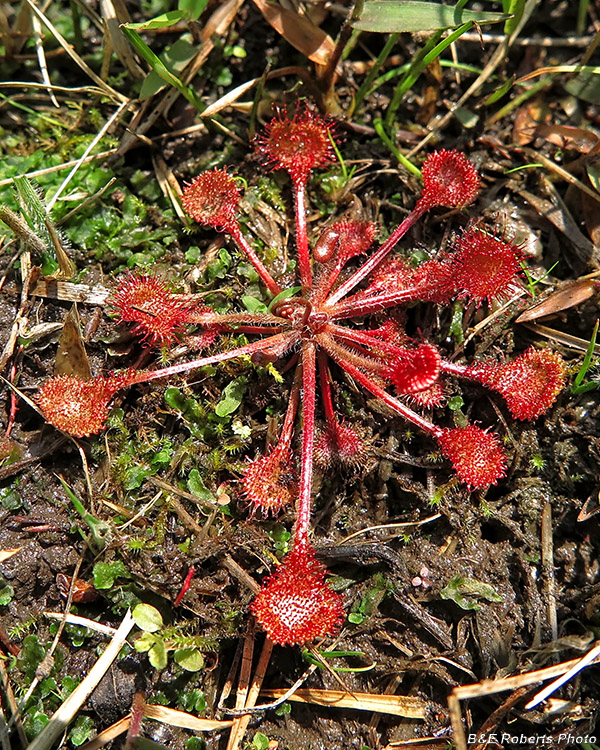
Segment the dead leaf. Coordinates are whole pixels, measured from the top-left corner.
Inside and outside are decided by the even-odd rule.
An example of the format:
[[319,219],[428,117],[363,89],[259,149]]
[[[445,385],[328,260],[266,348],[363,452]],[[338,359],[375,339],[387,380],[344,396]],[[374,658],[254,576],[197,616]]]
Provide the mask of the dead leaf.
[[45,278],[53,280],[68,280],[74,277],[76,272],[76,268],[74,264],[70,259],[63,245],[61,238],[50,220],[46,218],[45,222],[46,228],[53,244],[59,269],[53,273],[46,276]]
[[562,285],[547,297],[529,308],[518,317],[515,321],[521,323],[531,321],[554,314],[577,305],[593,296],[598,291],[597,287],[599,282],[591,279],[582,279],[577,281],[567,283]]
[[597,202],[585,194],[581,194],[581,207],[584,220],[587,231],[594,245],[599,246],[600,244],[600,213],[598,210]]
[[570,148],[586,154],[597,145],[600,139],[598,135],[589,130],[577,127],[552,124],[539,124],[536,131],[536,135],[543,137],[546,141],[562,148]]
[[68,375],[77,377],[84,380],[90,380],[92,376],[89,362],[81,334],[81,325],[75,303],[65,318],[63,330],[59,339],[54,371],[54,375]]
[[292,10],[281,7],[265,0],[252,0],[259,9],[268,23],[293,46],[313,62],[320,65],[327,65],[335,49],[335,42],[331,37],[305,17]]
[[543,99],[539,97],[527,103],[518,109],[515,116],[512,135],[513,141],[520,146],[526,145],[532,142],[536,136],[537,131],[541,124],[550,118],[550,113]]
[[4,550],[0,550],[0,562],[4,562],[12,557],[18,553],[22,548],[21,546],[17,548],[13,548]]

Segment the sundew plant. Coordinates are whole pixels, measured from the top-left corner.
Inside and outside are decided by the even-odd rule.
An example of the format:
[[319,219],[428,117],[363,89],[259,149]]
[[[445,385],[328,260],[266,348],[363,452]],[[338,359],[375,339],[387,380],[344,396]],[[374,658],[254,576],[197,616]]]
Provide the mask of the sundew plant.
[[[217,313],[187,297],[171,293],[161,279],[148,274],[125,274],[112,298],[121,322],[129,323],[148,347],[170,344],[194,326],[202,344],[215,350],[200,358],[153,370],[127,370],[101,375],[87,381],[64,375],[48,379],[37,393],[37,403],[48,422],[72,436],[85,437],[104,430],[113,396],[121,389],[158,379],[164,381],[197,368],[248,355],[257,363],[268,363],[291,371],[286,413],[277,442],[266,454],[247,464],[242,481],[243,491],[255,515],[274,516],[289,505],[296,508],[291,550],[251,603],[251,610],[274,643],[303,644],[336,632],[345,617],[341,597],[326,583],[326,569],[316,558],[310,535],[314,464],[355,466],[363,461],[367,448],[359,426],[339,415],[331,382],[345,376],[437,442],[441,455],[450,462],[459,481],[472,491],[496,484],[505,474],[507,461],[500,436],[475,423],[449,427],[435,424],[422,413],[444,404],[444,384],[449,376],[474,381],[501,394],[514,419],[534,420],[550,408],[565,382],[565,365],[557,352],[531,347],[511,361],[458,363],[447,361],[435,341],[409,337],[397,312],[409,303],[449,305],[458,298],[479,304],[509,295],[519,284],[521,253],[515,242],[473,222],[442,253],[416,266],[392,251],[412,226],[437,207],[460,209],[474,202],[480,188],[480,174],[461,152],[444,150],[431,153],[422,166],[423,188],[410,215],[377,247],[377,228],[371,221],[350,219],[333,222],[313,238],[307,235],[307,185],[313,172],[335,159],[333,124],[304,107],[292,115],[282,109],[254,141],[254,148],[267,168],[285,170],[291,179],[294,207],[297,280],[285,287],[260,258],[242,230],[239,215],[242,187],[234,172],[219,167],[199,175],[183,188],[183,208],[199,224],[226,233],[254,266],[271,300],[268,312]],[[234,332],[247,335],[249,343],[225,351],[219,346],[222,337]]]

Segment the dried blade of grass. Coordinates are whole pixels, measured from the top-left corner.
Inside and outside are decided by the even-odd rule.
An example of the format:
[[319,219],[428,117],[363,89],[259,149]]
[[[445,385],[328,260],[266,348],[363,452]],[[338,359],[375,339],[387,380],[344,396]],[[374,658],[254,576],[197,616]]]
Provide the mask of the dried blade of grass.
[[[169,493],[174,496],[178,496],[191,501],[195,504],[211,510],[217,509],[220,507],[218,503],[205,499],[181,489],[158,478],[150,475],[147,480],[159,488]],[[198,525],[200,529],[202,528]]]
[[80,557],[74,569],[65,605],[65,609],[52,643],[38,666],[34,677],[25,694],[20,700],[19,711],[23,711],[38,685],[44,678],[50,675],[54,666],[54,654],[59,642],[66,623],[66,616],[72,604],[75,585],[78,577],[85,553],[85,550]]
[[62,620],[64,619],[67,624],[70,624],[85,627],[91,630],[111,637],[115,635],[117,631],[115,628],[111,627],[84,617],[68,613],[66,614],[58,612],[45,611],[43,614],[48,618]]
[[76,93],[87,93],[96,96],[105,94],[100,88],[93,86],[89,86],[69,87],[51,84],[47,84],[40,82],[3,81],[0,84],[0,88],[35,89],[45,88],[55,92],[61,92],[73,94]]
[[596,292],[596,284],[593,280],[600,272],[596,272],[580,279],[562,284],[545,298],[534,304],[516,318],[515,322],[522,323],[533,321],[539,318],[549,316],[578,305],[593,296]]
[[85,150],[81,157],[76,161],[73,167],[67,176],[63,181],[47,205],[48,213],[52,208],[71,180],[94,148],[114,123],[120,116],[131,104],[130,99],[122,102],[112,115],[106,121]]
[[544,587],[547,600],[548,618],[553,642],[558,639],[558,629],[556,605],[556,594],[554,568],[552,514],[551,504],[548,502],[543,506],[541,529],[541,542],[542,570],[544,578]]
[[63,243],[65,240],[59,234],[51,220],[46,217],[44,223],[52,244],[58,266],[57,270],[53,273],[47,275],[48,280],[69,280],[75,276],[77,270],[75,264],[69,257]]
[[[250,709],[254,707],[259,696],[264,678],[271,656],[273,647],[273,643],[270,638],[266,637],[261,652],[252,683],[246,699],[244,707]],[[227,750],[238,750],[247,730],[249,724],[252,717],[251,712],[246,715],[237,717],[233,720],[231,732],[228,739]]]
[[9,737],[4,714],[1,704],[0,705],[0,746],[1,750],[11,750]]
[[[488,696],[508,690],[516,690],[563,675],[567,680],[585,666],[600,662],[600,641],[583,658],[570,660],[556,665],[514,676],[496,679],[485,679],[478,683],[456,687],[448,697],[447,702],[454,734],[454,740],[457,750],[468,750],[461,715],[460,701],[465,699]],[[544,692],[550,688],[556,689],[553,682]],[[525,708],[531,708],[531,704],[527,704]],[[544,700],[547,695],[540,699]]]
[[562,179],[568,183],[576,187],[598,202],[600,202],[600,194],[595,190],[582,182],[577,178],[571,174],[564,168],[538,151],[528,148],[522,148],[523,152],[530,157],[534,163],[538,162],[542,164],[549,170],[553,172]]
[[[202,46],[183,72],[181,77],[184,84],[188,85],[202,66],[210,53],[215,48],[211,37],[224,35],[235,18],[244,0],[225,0],[213,13],[200,33]],[[130,125],[130,132],[125,134],[118,149],[119,156],[125,154],[138,139],[145,137],[145,133],[152,127],[157,120],[165,115],[179,96],[179,92],[171,88],[161,99],[158,103],[149,113],[146,107],[142,108]]]
[[126,97],[111,87],[96,74],[75,51],[65,38],[61,34],[47,17],[41,9],[36,6],[33,0],[25,0],[33,11],[48,29],[66,53],[81,69],[90,78],[103,90],[104,94],[115,100],[123,103],[129,101]]
[[135,623],[130,611],[128,610],[119,628],[103,653],[96,662],[88,674],[51,717],[48,723],[36,738],[30,744],[26,750],[49,750],[79,711],[118,655]]
[[[439,512],[420,521],[406,522],[371,526],[357,531],[351,534],[338,542],[336,546],[344,545],[358,536],[376,531],[383,531],[395,529],[401,530],[410,527],[417,527],[438,519],[442,516]],[[393,534],[392,538],[397,535]]]
[[[307,688],[299,690],[288,700],[305,703],[340,708],[345,708],[383,713],[411,719],[425,719],[427,702],[419,698],[410,696],[382,695],[371,693],[357,693],[353,696],[343,691]],[[283,689],[261,691],[261,695],[276,698],[288,691]]]
[[523,83],[533,78],[548,74],[563,73],[585,73],[600,74],[600,66],[587,66],[579,64],[573,64],[569,65],[545,66],[534,70],[516,80],[516,83]]
[[555,691],[586,667],[597,661],[600,656],[600,642],[598,642],[589,652],[580,659],[569,669],[561,676],[541,691],[530,701],[525,705],[525,709],[532,709],[541,703]]
[[320,65],[326,65],[335,50],[335,41],[321,29],[313,24],[309,19],[293,10],[276,5],[265,0],[253,0],[267,22],[289,43],[313,62]]
[[73,209],[63,216],[60,220],[56,222],[57,226],[68,223],[70,219],[86,206],[97,201],[104,193],[112,187],[117,180],[117,177],[112,177],[106,184],[93,194],[88,196],[74,207]]
[[[524,326],[538,334],[550,340],[561,344],[567,347],[580,351],[587,352],[589,345],[588,341],[543,325],[534,323],[525,323]],[[594,350],[596,354],[600,354],[600,343],[595,345]]]
[[105,305],[111,293],[109,289],[98,284],[93,286],[63,281],[55,281],[39,280],[30,294],[33,296],[55,299],[63,301],[81,302],[90,305]]
[[549,198],[544,198],[525,190],[516,190],[517,194],[524,199],[538,212],[540,216],[548,221],[566,237],[578,261],[596,268],[600,267],[600,251],[588,238],[584,236],[553,184],[543,175],[541,175],[541,183]]
[[[201,117],[204,118],[213,116],[221,111],[228,106],[232,105],[244,94],[262,81],[263,77],[252,79],[236,87],[209,106],[202,112]],[[266,80],[293,75],[299,77],[306,86],[315,90],[315,82],[307,71],[299,66],[287,66],[268,72],[264,77]],[[318,89],[314,94],[319,95]],[[170,136],[178,134],[173,132]],[[240,107],[249,105],[240,105]]]
[[29,307],[28,295],[34,272],[31,266],[31,253],[27,250],[20,255],[21,265],[21,283],[22,285],[18,310],[16,312],[14,320],[8,336],[8,340],[0,357],[0,371],[4,370],[5,366],[13,355],[14,351],[19,335],[27,329],[29,321],[27,314],[26,314]]
[[183,711],[177,710],[159,705],[146,704],[143,713],[144,717],[152,719],[168,725],[197,732],[206,732],[225,729],[231,727],[234,721],[228,720],[224,720],[202,719]]
[[131,18],[124,4],[120,2],[113,2],[113,0],[100,0],[100,7],[101,13],[109,38],[112,48],[121,62],[133,77],[139,79],[144,78],[145,74],[136,59],[119,28],[120,24],[130,22]]
[[[47,86],[51,86],[51,82],[48,71],[42,37],[43,39],[41,23],[38,16],[35,14],[32,18],[32,24],[36,50],[42,80]],[[59,109],[60,105],[50,87],[47,89],[50,100],[55,107]]]
[[23,549],[23,547],[13,548],[4,550],[0,550],[0,563],[5,561],[11,558]]
[[20,52],[29,39],[31,30],[31,11],[25,0],[22,0],[16,13],[16,17],[11,27],[9,24],[4,9],[0,13],[0,25],[3,36],[6,58],[9,59]]
[[[7,707],[11,710],[11,720],[16,726],[20,741],[23,748],[27,748],[27,740],[19,713],[17,703],[8,674],[5,659],[0,659],[0,684],[2,689],[0,693],[4,695]],[[10,727],[8,723],[7,729]]]
[[180,200],[182,192],[179,184],[163,158],[152,153],[152,161],[156,178],[163,194],[171,203],[179,219],[188,227],[191,223],[188,216],[183,211]]
[[259,83],[263,79],[259,77],[251,79],[231,90],[210,105],[202,112],[201,117],[211,117],[213,116],[234,103],[243,95]]
[[79,750],[98,750],[128,730],[131,718],[129,714],[102,731],[92,739],[80,746]]
[[226,554],[223,558],[223,564],[240,582],[248,587],[253,594],[257,594],[260,590],[260,586],[230,555]]

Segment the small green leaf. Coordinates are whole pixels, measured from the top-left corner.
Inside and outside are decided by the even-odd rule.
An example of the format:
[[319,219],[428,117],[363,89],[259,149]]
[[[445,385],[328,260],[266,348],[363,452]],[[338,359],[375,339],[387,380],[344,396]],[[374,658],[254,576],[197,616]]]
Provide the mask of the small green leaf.
[[153,471],[147,466],[134,464],[127,468],[123,473],[123,489],[127,491],[139,488],[147,477],[153,474]]
[[144,603],[139,603],[133,610],[132,615],[135,622],[138,627],[147,633],[153,633],[159,630],[163,627],[163,619],[161,613],[154,606]]
[[139,637],[135,639],[134,644],[135,651],[139,653],[144,653],[149,651],[156,643],[160,638],[160,637],[150,633],[145,633]]
[[505,13],[510,14],[511,17],[507,19],[504,25],[504,31],[507,35],[512,33],[518,26],[521,20],[525,6],[525,0],[503,0],[503,9]]
[[28,677],[33,678],[38,666],[44,658],[46,653],[44,648],[40,643],[36,634],[29,634],[23,639],[17,660],[18,668]]
[[178,5],[179,10],[184,12],[187,18],[191,20],[197,20],[202,14],[206,8],[209,0],[179,0]]
[[194,672],[201,670],[204,666],[205,663],[203,655],[198,649],[192,648],[182,648],[174,651],[174,659],[177,664],[187,671]]
[[261,732],[257,732],[254,736],[252,742],[252,746],[254,750],[268,750],[270,740],[266,735]]
[[479,120],[479,115],[466,108],[458,107],[454,109],[454,114],[457,119],[464,128],[469,129],[475,127]]
[[448,6],[432,2],[425,2],[421,0],[366,0],[355,18],[351,23],[353,27],[365,31],[385,33],[429,31],[457,27],[470,21],[474,22],[480,25],[508,20],[508,15],[505,14],[466,10],[455,6]]
[[211,502],[216,502],[215,498],[205,485],[201,476],[197,469],[193,469],[189,472],[187,483],[188,491],[192,494],[203,500]]
[[497,593],[492,586],[472,578],[465,578],[457,574],[440,593],[442,599],[454,601],[459,607],[465,610],[479,610],[480,606],[476,599],[483,599],[492,602],[503,602],[503,597]]
[[180,389],[172,386],[167,388],[164,395],[165,402],[169,407],[179,411],[184,411],[186,403],[186,398]]
[[167,652],[165,644],[162,640],[157,640],[157,641],[148,652],[148,657],[151,665],[156,669],[161,670],[166,668],[167,664]]
[[70,731],[68,737],[71,743],[77,748],[90,738],[95,727],[94,719],[90,716],[80,714],[75,721],[73,726]]
[[269,308],[262,301],[250,296],[244,295],[241,298],[242,303],[249,312],[254,313],[269,313]]
[[483,101],[482,106],[485,107],[490,105],[494,103],[507,94],[510,90],[514,84],[515,80],[515,75],[507,80],[503,83]]
[[0,606],[5,606],[9,604],[12,599],[14,595],[14,588],[8,584],[3,584],[0,580]]
[[590,181],[592,185],[597,192],[600,192],[600,166],[593,163],[589,163],[586,167],[587,174]]
[[290,287],[284,290],[275,296],[271,302],[268,307],[268,311],[271,311],[273,307],[276,303],[280,301],[291,297],[297,294],[302,291],[302,286],[296,286],[294,287]]
[[120,27],[130,43],[138,53],[163,80],[175,89],[190,102],[198,112],[202,112],[205,108],[205,106],[196,94],[194,90],[183,83],[147,45],[135,29],[129,25],[125,24]]
[[137,23],[128,23],[126,28],[138,30],[146,30],[167,28],[174,25],[186,17],[186,13],[181,10],[174,10],[165,13],[143,22]]
[[221,398],[215,408],[215,414],[220,417],[224,417],[236,411],[241,404],[247,388],[246,384],[247,380],[245,376],[240,376],[228,384],[224,390]]
[[111,562],[104,562],[100,561],[95,564],[93,569],[94,587],[99,590],[109,589],[113,586],[116,579],[120,577],[127,578],[131,577],[129,572],[121,560],[116,560]]
[[179,701],[182,707],[188,712],[194,712],[197,714],[201,714],[205,712],[206,708],[206,698],[203,692],[199,689],[191,689],[185,688],[180,695]]

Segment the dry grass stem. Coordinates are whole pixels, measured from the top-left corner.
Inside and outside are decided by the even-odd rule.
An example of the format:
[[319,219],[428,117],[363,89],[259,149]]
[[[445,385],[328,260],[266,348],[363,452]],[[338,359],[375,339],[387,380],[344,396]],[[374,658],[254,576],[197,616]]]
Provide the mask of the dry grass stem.
[[[273,647],[272,641],[266,636],[255,672],[243,707],[247,709],[252,709],[256,704],[271,656]],[[242,716],[236,717],[233,721],[230,735],[228,739],[227,750],[238,750],[244,737],[251,719],[251,713]]]
[[[415,697],[391,695],[382,695],[371,693],[357,693],[353,695],[340,690],[313,689],[309,688],[296,691],[288,700],[331,707],[352,709],[389,714],[405,718],[420,719],[425,719],[427,702],[422,699]],[[262,695],[274,698],[278,698],[288,690],[276,689],[263,691]]]
[[114,628],[78,615],[47,611],[43,613],[46,617],[53,619],[62,620],[64,619],[65,623],[88,628],[93,631],[112,637],[116,634],[117,630]]
[[60,33],[43,12],[32,0],[25,0],[33,11],[52,34],[69,57],[80,67],[82,71],[98,85],[102,90],[104,94],[117,101],[122,102],[130,101],[125,96],[111,87],[96,74],[75,51],[72,46],[68,42]]
[[135,624],[131,612],[128,610],[120,626],[105,650],[94,665],[88,674],[51,717],[48,723],[30,744],[27,750],[49,750],[77,714],[116,658]]

